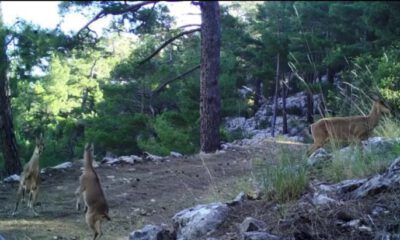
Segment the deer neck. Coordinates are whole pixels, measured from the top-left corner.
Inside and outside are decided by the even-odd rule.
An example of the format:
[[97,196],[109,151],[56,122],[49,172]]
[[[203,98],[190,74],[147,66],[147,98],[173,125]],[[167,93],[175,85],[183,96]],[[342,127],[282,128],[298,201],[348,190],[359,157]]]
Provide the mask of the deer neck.
[[39,152],[37,148],[35,148],[34,152],[29,162],[30,162],[31,167],[34,168],[39,168]]
[[93,156],[88,152],[86,152],[85,154],[84,163],[85,161],[84,166],[85,170],[93,170],[93,166],[92,164],[93,160]]
[[368,122],[370,129],[376,127],[379,121],[381,116],[381,112],[378,107],[374,104],[368,116]]

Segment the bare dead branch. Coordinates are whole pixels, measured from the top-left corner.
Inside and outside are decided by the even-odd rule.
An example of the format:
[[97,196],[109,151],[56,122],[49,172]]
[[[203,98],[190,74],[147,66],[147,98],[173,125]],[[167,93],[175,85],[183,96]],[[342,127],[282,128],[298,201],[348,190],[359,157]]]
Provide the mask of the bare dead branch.
[[148,1],[144,2],[141,2],[136,4],[130,5],[125,6],[125,8],[119,9],[104,9],[101,11],[85,25],[76,33],[76,36],[78,36],[83,30],[88,28],[92,23],[108,15],[118,15],[129,12],[135,12],[139,10],[142,7],[146,5],[153,4],[157,3],[159,1]]
[[93,78],[94,74],[94,72],[97,62],[100,58],[100,57],[96,59],[95,60],[92,65],[88,76],[89,78]]
[[6,47],[15,39],[15,35],[13,35],[10,40],[5,43],[5,47]]
[[183,25],[176,28],[180,28],[181,30],[181,28],[194,27],[201,27],[201,24],[186,24],[188,25]]
[[193,33],[201,30],[201,28],[198,28],[194,29],[182,32],[179,34],[169,39],[165,42],[159,47],[150,55],[143,60],[139,62],[139,66],[140,65],[146,62],[152,58],[156,55],[164,48],[169,44],[175,40],[185,35]]
[[153,95],[159,94],[167,85],[181,78],[182,78],[196,70],[200,68],[200,65],[198,65],[181,74],[176,77],[166,81],[159,86],[153,91],[152,92]]

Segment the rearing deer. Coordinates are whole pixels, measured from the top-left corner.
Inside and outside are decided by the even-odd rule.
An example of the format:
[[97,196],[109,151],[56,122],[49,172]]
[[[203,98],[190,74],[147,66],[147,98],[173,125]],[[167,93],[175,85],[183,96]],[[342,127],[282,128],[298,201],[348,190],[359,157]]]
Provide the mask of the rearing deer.
[[83,198],[85,206],[85,214],[86,222],[91,229],[94,233],[94,240],[98,239],[102,235],[101,226],[101,222],[106,219],[111,220],[108,214],[109,208],[106,200],[97,174],[93,167],[93,158],[94,153],[93,144],[86,144],[84,152],[84,169],[82,174],[80,177],[80,184],[75,193],[77,198],[76,201],[76,207],[79,211],[82,198]]
[[368,138],[373,129],[378,125],[382,113],[390,113],[390,109],[381,101],[376,97],[373,97],[373,103],[372,108],[368,116],[363,116],[335,117],[321,119],[311,125],[311,131],[314,142],[308,149],[307,152],[308,157],[312,153],[317,149],[323,146],[329,140],[337,140],[349,142],[353,141],[360,142]]
[[43,151],[44,147],[43,139],[41,134],[40,139],[36,138],[36,145],[32,156],[29,162],[24,165],[23,171],[21,175],[20,183],[17,194],[17,198],[15,208],[12,215],[15,215],[17,211],[21,196],[24,201],[25,197],[25,192],[29,193],[28,206],[36,216],[39,215],[35,210],[34,207],[38,192],[41,181],[39,167],[39,158]]

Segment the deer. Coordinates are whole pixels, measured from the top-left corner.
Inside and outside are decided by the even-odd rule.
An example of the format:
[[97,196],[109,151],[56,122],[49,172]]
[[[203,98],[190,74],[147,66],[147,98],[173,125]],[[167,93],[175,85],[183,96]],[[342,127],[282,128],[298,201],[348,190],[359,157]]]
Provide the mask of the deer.
[[370,112],[367,116],[356,116],[323,118],[310,125],[312,135],[314,142],[307,150],[307,156],[309,156],[316,150],[324,145],[330,140],[336,140],[348,142],[354,141],[358,144],[367,139],[377,125],[383,113],[390,113],[390,108],[383,103],[377,96],[372,97],[373,103]]
[[30,160],[24,165],[22,175],[21,173],[20,183],[18,188],[16,201],[15,208],[12,214],[14,216],[17,212],[19,204],[21,200],[25,201],[25,194],[28,193],[29,195],[27,206],[31,209],[35,216],[39,215],[34,208],[38,193],[41,180],[39,168],[39,159],[44,149],[44,144],[43,139],[41,134],[40,138],[36,138],[36,144],[32,155]]
[[76,208],[79,212],[82,200],[83,200],[85,205],[84,209],[85,215],[85,219],[87,224],[94,233],[94,237],[93,240],[99,239],[102,235],[101,224],[103,220],[111,220],[108,214],[109,208],[102,188],[100,182],[99,178],[93,166],[94,150],[93,144],[86,143],[84,153],[84,167],[83,172],[79,179],[80,184],[79,185],[75,192],[76,197]]

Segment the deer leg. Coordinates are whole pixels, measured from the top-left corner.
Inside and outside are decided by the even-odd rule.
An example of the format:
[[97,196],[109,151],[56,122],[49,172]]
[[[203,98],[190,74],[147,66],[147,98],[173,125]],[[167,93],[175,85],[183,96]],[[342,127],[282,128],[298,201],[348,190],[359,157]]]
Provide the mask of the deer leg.
[[96,229],[96,222],[93,214],[91,214],[87,212],[85,216],[86,220],[86,222],[90,228],[94,233],[94,237],[93,240],[96,240],[99,234],[98,233]]
[[75,192],[76,200],[76,210],[79,211],[81,206],[83,195],[83,190],[80,185],[79,187],[78,185],[78,187]]
[[315,144],[315,143],[309,147],[306,154],[308,155],[306,156],[309,156],[316,150],[321,147],[323,146],[320,144]]
[[34,208],[37,197],[38,192],[39,188],[36,186],[31,190],[30,207],[35,216],[38,216],[39,215]]
[[96,221],[95,226],[95,235],[94,239],[98,239],[100,238],[102,234],[101,227],[101,221],[100,219]]
[[19,205],[20,200],[21,202],[21,197],[25,195],[24,194],[25,189],[20,185],[17,192],[17,195],[15,207],[13,212],[12,215],[13,217],[16,213]]

